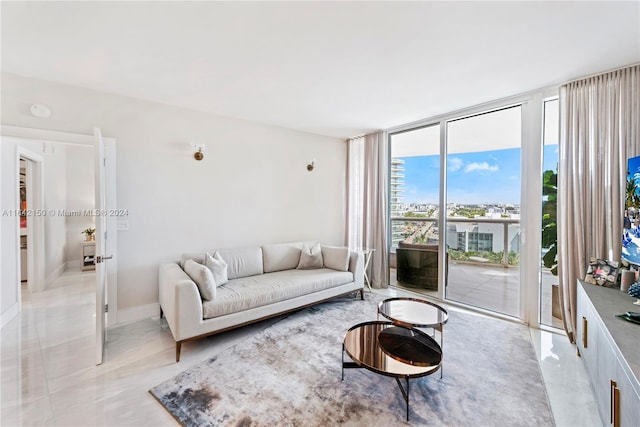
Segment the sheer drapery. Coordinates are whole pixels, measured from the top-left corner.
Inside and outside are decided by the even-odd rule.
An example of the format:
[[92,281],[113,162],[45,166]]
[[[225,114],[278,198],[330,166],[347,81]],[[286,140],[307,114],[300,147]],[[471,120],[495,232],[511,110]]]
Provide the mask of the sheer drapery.
[[569,83],[560,88],[560,130],[558,190],[558,265],[560,284],[560,300],[563,311],[563,323],[570,339],[573,343],[576,326],[576,303],[577,279],[583,279],[590,257],[620,261],[624,197],[627,169],[627,158],[640,154],[640,65],[626,68]]
[[348,140],[348,192],[347,215],[347,241],[350,248],[368,248],[375,249],[371,257],[369,277],[373,288],[388,287],[387,208],[388,152],[387,136],[385,132],[380,132]]

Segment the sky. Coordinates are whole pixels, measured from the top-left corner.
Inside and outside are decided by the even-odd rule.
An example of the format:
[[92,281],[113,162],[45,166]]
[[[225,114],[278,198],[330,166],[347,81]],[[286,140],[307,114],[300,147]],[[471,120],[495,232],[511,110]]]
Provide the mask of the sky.
[[[448,203],[466,204],[520,204],[521,177],[520,172],[520,148],[514,148],[479,152],[450,154],[447,159],[448,165],[448,178],[447,199]],[[405,162],[405,189],[403,201],[407,203],[428,203],[437,204],[439,199],[439,155],[425,156],[401,157]],[[556,170],[558,155],[558,145],[544,145],[543,170]]]
[[[522,107],[517,105],[446,121],[447,179],[447,202],[461,204],[507,204],[520,205],[521,181],[521,153],[522,129],[521,125]],[[391,135],[392,156],[405,161],[405,182],[404,203],[439,204],[439,167],[441,136],[439,122],[434,124],[396,133]],[[544,102],[544,119],[543,170],[557,170],[559,124],[558,99]]]

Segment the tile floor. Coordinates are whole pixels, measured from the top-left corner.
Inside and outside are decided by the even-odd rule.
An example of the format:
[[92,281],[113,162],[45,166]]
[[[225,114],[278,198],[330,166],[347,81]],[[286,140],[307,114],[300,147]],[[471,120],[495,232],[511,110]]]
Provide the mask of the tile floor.
[[[165,323],[156,318],[139,321],[109,329],[104,364],[95,367],[95,325],[94,272],[77,272],[63,273],[52,289],[32,295],[24,287],[22,313],[0,330],[0,426],[75,426],[108,425],[114,426],[177,425],[173,419],[148,392],[150,388],[272,324],[272,320],[183,345],[181,363],[174,363],[175,345]],[[531,329],[531,338],[538,356],[557,426],[600,426],[591,392],[580,360],[576,355],[575,349],[563,335]],[[391,289],[379,292],[388,295],[414,295],[401,290]]]

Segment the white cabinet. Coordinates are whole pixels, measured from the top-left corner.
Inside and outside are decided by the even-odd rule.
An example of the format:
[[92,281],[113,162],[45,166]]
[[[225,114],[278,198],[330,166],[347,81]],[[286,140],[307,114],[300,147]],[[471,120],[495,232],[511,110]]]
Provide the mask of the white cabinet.
[[83,271],[88,270],[95,270],[95,242],[84,242],[81,244],[82,256],[82,261],[81,263]]
[[640,427],[640,383],[638,379],[638,362],[640,351],[640,326],[629,323],[616,317],[615,314],[634,311],[633,299],[616,289],[604,288],[579,282],[577,297],[577,320],[576,341],[578,349],[587,371],[595,396],[599,413],[605,426],[624,427]]

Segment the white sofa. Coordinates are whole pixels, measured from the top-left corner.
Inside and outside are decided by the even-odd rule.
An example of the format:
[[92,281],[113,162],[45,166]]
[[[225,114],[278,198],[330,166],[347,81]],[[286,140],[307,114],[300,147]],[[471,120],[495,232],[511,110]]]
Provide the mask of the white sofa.
[[183,254],[181,262],[164,263],[159,266],[159,296],[161,315],[165,316],[176,343],[176,362],[179,362],[182,343],[218,333],[272,317],[357,291],[364,299],[364,265],[362,253],[331,246],[320,246],[323,259],[322,268],[310,269],[297,269],[304,242],[226,249],[217,250],[227,265],[228,282],[216,288],[216,295],[211,301],[202,299],[197,283],[182,269],[189,258],[200,264],[205,264],[205,253]]

